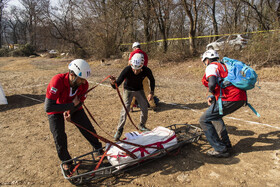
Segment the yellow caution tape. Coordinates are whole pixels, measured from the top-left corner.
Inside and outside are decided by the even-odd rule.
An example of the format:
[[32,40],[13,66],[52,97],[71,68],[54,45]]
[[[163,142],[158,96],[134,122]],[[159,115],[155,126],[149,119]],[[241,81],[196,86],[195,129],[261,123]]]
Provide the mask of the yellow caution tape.
[[[192,38],[207,38],[221,36],[226,36],[238,34],[250,34],[248,33],[253,34],[260,33],[269,32],[280,31],[280,30],[270,30],[266,31],[258,31],[246,32],[242,33],[228,34],[214,35],[198,36]],[[169,38],[165,40],[167,41],[171,41],[186,40],[190,39],[192,37],[189,37],[185,38]],[[160,39],[162,40],[159,40],[147,42],[139,43],[143,45],[148,44],[162,42],[164,41],[164,39]],[[131,45],[134,43],[122,43],[124,44],[120,44],[123,45]]]

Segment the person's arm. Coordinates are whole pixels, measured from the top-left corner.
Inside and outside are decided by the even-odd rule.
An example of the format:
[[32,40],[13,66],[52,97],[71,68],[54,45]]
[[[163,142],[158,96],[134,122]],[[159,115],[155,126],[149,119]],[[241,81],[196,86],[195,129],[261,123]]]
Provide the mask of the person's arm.
[[154,95],[155,84],[155,80],[151,70],[148,68],[147,75],[147,76],[150,81],[150,85],[151,91],[148,96],[147,98],[149,102],[153,97]]
[[63,113],[64,117],[65,120],[69,122],[71,122],[71,115],[74,113],[82,106],[83,102],[81,102],[78,98],[78,96],[76,96],[73,101],[74,105],[74,108],[70,110],[68,110]]
[[126,77],[129,70],[129,67],[131,66],[127,66],[121,73],[117,80],[116,79],[116,78],[112,76],[111,79],[111,86],[115,89],[116,89],[115,84],[116,82],[118,87],[122,84],[122,83]]
[[212,95],[207,98],[208,105],[210,106],[215,99],[215,88],[217,83],[217,79],[216,76],[210,76],[208,79],[208,89],[209,91]]
[[57,104],[55,100],[49,99],[46,97],[45,100],[45,111],[48,112],[63,112],[68,110],[72,110],[76,108],[75,107],[74,103],[61,104]]
[[209,92],[213,94],[214,96],[215,92],[215,88],[217,83],[217,79],[216,76],[210,76],[208,79],[208,84]]

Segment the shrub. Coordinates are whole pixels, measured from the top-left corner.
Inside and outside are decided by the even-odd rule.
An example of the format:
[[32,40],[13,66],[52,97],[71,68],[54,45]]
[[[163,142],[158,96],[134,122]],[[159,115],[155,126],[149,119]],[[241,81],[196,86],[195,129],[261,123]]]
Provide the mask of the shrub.
[[29,44],[26,44],[22,46],[21,45],[20,49],[22,52],[24,56],[36,55],[35,54],[35,50],[33,46]]
[[9,49],[7,48],[1,48],[0,51],[0,57],[4,57],[9,56]]
[[12,50],[9,52],[9,56],[15,57],[19,57],[24,56],[23,52],[18,48],[19,49]]
[[23,56],[27,56],[36,55],[35,50],[33,46],[29,44],[24,44],[26,45],[22,45],[18,48],[14,50],[10,51],[9,56],[18,57]]
[[248,62],[259,67],[279,65],[280,63],[280,42],[279,33],[277,32],[273,32],[271,33],[267,33],[255,35],[253,38],[251,45],[250,44],[244,55]]
[[272,33],[267,33],[257,34],[253,35],[252,39],[249,40],[249,44],[248,45],[244,50],[240,51],[235,51],[231,53],[232,56],[240,60],[258,68],[263,67],[271,67],[275,65],[279,65],[280,63],[280,42],[279,33],[277,32],[270,32]]

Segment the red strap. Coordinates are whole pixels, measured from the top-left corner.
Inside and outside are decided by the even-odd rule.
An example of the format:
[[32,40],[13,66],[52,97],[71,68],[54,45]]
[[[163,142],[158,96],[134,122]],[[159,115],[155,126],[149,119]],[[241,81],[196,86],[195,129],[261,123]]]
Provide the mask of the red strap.
[[[117,144],[112,142],[107,139],[96,134],[92,132],[78,124],[74,123],[76,122],[71,121],[72,123],[81,128],[85,130],[97,138],[106,143],[109,143],[111,147],[112,144],[113,145],[126,152],[127,154],[128,155],[135,159],[137,158],[134,154],[125,149]],[[135,125],[127,109],[126,108],[118,88],[117,84],[115,84],[116,89],[122,104],[125,109],[126,112],[131,122],[137,130],[139,130]],[[108,135],[110,136],[109,134],[104,131],[93,117],[92,115],[84,104],[83,102],[83,105],[88,113],[92,119],[98,126],[103,131]],[[111,77],[111,75],[109,75],[105,78],[99,83],[95,86],[89,89],[85,94],[89,93],[91,91],[107,79]],[[126,143],[125,141],[124,143]],[[139,144],[138,146],[140,146]]]
[[119,89],[117,85],[117,83],[115,83],[115,86],[120,99],[123,106],[125,110],[127,115],[129,118],[131,122],[137,130],[139,130],[136,126],[132,120],[132,119],[125,105],[120,93]]
[[108,76],[101,81],[101,82],[89,89],[87,91],[85,94],[86,94],[98,86],[103,82],[112,76],[110,75],[108,75]]
[[135,155],[124,148],[113,142],[103,137],[96,134],[80,125],[72,121],[70,122],[81,128],[85,130],[97,138],[106,143],[109,143],[111,146],[111,144],[126,152],[128,155],[135,159],[137,158]]
[[[127,109],[126,108],[120,93],[119,89],[117,85],[117,83],[115,83],[115,85],[117,92],[122,104],[125,109],[126,113],[128,116],[131,122],[137,130],[139,130],[134,123]],[[88,89],[88,91],[84,94],[86,94],[91,91],[99,85],[106,80],[112,76],[110,75],[109,75],[105,78],[99,83],[95,86],[91,87],[93,88]],[[94,121],[96,122],[95,119]],[[99,124],[98,126],[100,127]]]
[[91,118],[100,129],[104,132],[106,133],[104,134],[106,134],[112,138],[114,137],[112,136],[104,130],[101,128],[101,127],[94,118],[93,116],[83,102],[83,107],[84,107]]
[[[99,168],[101,164],[104,159],[104,158],[106,155],[106,154],[112,145],[113,144],[110,144],[104,153],[96,166],[94,170],[95,171]],[[92,176],[96,175],[94,174],[96,173],[92,173]]]
[[71,174],[67,177],[71,177],[73,174],[81,164],[82,162],[83,161],[79,161],[78,163],[70,173]]
[[[140,151],[141,153],[141,157],[144,157],[145,156],[144,153],[151,154],[145,149],[148,148],[160,149],[164,149],[163,143],[164,144],[171,141],[176,138],[176,135],[173,136],[166,140],[161,142],[156,142],[151,144],[145,145],[140,145],[129,142],[121,141],[121,142],[137,146],[139,147],[135,149],[131,152],[134,153]],[[129,155],[126,154],[122,154],[124,155],[111,155],[110,157],[116,158],[121,157],[125,157]],[[156,147],[151,147],[153,146],[158,146]]]
[[176,139],[176,135],[173,136],[166,140],[162,142],[157,142],[150,144],[144,146],[146,147],[141,147],[136,149],[131,152],[134,153],[138,151],[142,152],[141,153],[141,157],[145,156],[144,155],[144,151],[145,152],[148,154],[149,154],[147,150],[144,148],[155,148],[150,146],[156,145],[158,148],[163,149],[164,149],[163,145],[161,144],[164,144],[174,139],[175,137]]

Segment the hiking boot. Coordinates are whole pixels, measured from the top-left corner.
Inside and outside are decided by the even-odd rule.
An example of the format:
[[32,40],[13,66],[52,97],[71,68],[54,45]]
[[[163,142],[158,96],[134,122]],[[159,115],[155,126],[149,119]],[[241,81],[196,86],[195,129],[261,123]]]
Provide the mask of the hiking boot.
[[119,128],[114,136],[114,138],[116,141],[119,140],[119,139],[121,136],[123,132],[123,128]]
[[155,107],[151,107],[151,108],[155,113],[157,110],[157,108]]
[[147,128],[143,125],[138,125],[138,129],[143,132],[148,131],[149,131],[151,130]]
[[[94,152],[94,157],[97,161],[101,159],[101,158],[105,152],[104,153],[103,149],[98,149],[98,150]],[[106,158],[105,156],[104,158]]]
[[232,150],[232,145],[231,144],[227,144],[226,146],[227,150],[228,151]]
[[66,163],[62,165],[62,167],[66,176],[69,177],[71,177],[73,169],[74,169],[74,165],[71,163]]
[[209,150],[207,153],[208,156],[212,156],[218,158],[226,158],[230,156],[229,152],[227,150],[220,152],[213,150]]
[[103,156],[104,152],[103,149],[99,149],[97,152],[97,156]]

